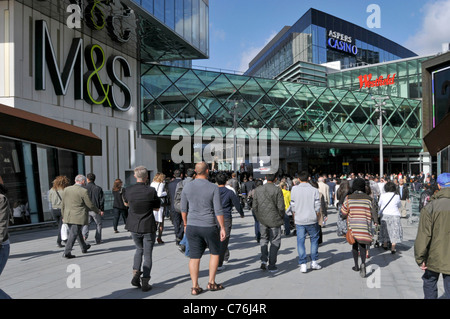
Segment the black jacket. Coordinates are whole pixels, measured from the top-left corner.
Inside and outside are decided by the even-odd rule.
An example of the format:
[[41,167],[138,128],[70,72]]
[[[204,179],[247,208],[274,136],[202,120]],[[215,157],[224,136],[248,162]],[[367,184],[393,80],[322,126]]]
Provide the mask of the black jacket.
[[125,203],[129,205],[128,215],[125,228],[129,231],[137,233],[155,233],[157,228],[153,212],[154,209],[159,209],[160,205],[160,200],[157,195],[157,191],[154,188],[143,183],[138,183],[128,187],[123,190],[123,196]]
[[124,204],[122,196],[122,190],[118,191],[112,191],[113,197],[113,208],[123,209],[127,209],[127,208]]
[[409,191],[409,189],[405,186],[407,185],[403,185],[402,195],[401,193],[400,195],[400,186],[397,187],[397,193],[400,197],[400,200],[406,200],[410,198]]
[[174,202],[176,190],[178,183],[182,181],[182,179],[181,178],[177,178],[173,180],[168,184],[168,193],[170,201],[170,206],[172,211],[174,211]]
[[101,187],[96,185],[94,182],[90,182],[84,187],[88,190],[88,194],[90,199],[94,205],[102,211],[104,211],[104,195],[103,191]]

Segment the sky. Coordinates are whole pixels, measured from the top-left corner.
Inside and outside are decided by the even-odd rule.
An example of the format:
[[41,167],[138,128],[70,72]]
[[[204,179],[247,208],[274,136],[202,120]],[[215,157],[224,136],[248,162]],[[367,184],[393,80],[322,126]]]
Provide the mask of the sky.
[[[303,16],[310,8],[314,8],[358,25],[381,35],[411,50],[419,55],[435,54],[442,50],[442,43],[450,41],[450,0],[314,0],[209,0],[210,44],[209,59],[194,60],[193,65],[215,70],[244,72],[248,69],[248,64],[265,45],[285,26],[291,26]],[[372,4],[379,5],[380,28],[370,27],[368,21],[373,21],[374,11],[367,9]]]

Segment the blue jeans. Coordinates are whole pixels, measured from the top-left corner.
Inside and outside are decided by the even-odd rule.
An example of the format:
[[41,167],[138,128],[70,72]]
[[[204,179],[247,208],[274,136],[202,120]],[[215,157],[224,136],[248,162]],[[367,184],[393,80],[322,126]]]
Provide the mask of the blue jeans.
[[257,242],[259,242],[261,237],[260,228],[260,224],[255,215],[253,209],[252,211],[252,215],[254,219],[254,225],[255,235]]
[[152,267],[152,253],[156,238],[156,233],[140,233],[130,232],[135,244],[136,248],[133,263],[133,270],[137,270],[140,271],[142,265],[142,278],[150,278],[150,275]]
[[[423,285],[424,297],[426,299],[438,299],[438,290],[437,285],[440,274],[427,269],[422,277],[423,281]],[[450,274],[443,274],[444,288],[445,292],[444,297],[446,299],[450,299]]]
[[180,241],[180,245],[184,245],[185,247],[185,256],[188,257],[189,257],[189,245],[186,234],[184,233],[183,239]]
[[82,229],[82,233],[86,240],[88,240],[87,239],[89,235],[89,227],[93,219],[95,221],[96,227],[95,240],[97,244],[101,244],[102,230],[102,216],[92,211],[89,211],[89,214],[88,225],[84,225]]
[[310,238],[311,246],[311,257],[310,255],[312,261],[316,261],[318,258],[318,250],[320,231],[320,227],[317,222],[316,224],[304,225],[296,225],[297,237],[297,247],[299,258],[299,264],[307,264],[307,257],[305,247],[305,242],[306,234],[309,234]]

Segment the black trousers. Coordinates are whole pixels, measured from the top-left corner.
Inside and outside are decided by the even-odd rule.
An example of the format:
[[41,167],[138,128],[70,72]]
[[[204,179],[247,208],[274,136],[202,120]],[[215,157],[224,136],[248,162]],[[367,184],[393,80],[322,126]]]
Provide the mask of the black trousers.
[[181,213],[176,212],[174,209],[171,209],[170,212],[171,219],[174,227],[174,231],[176,239],[180,242],[183,238],[184,234],[184,225],[182,220]]

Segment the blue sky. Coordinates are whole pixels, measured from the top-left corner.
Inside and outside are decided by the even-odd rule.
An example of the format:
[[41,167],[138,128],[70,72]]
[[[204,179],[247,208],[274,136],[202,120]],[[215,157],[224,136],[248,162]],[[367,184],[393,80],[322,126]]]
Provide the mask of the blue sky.
[[381,19],[381,27],[369,29],[408,48],[420,55],[440,52],[443,42],[450,42],[450,0],[346,0],[251,0],[209,0],[210,30],[210,58],[206,60],[194,60],[192,65],[225,70],[246,71],[248,63],[264,46],[275,35],[286,25],[291,26],[311,7],[338,17],[368,29],[367,20],[372,13],[367,11],[369,4],[376,4],[380,7]]

